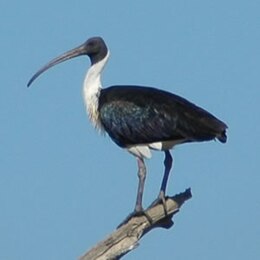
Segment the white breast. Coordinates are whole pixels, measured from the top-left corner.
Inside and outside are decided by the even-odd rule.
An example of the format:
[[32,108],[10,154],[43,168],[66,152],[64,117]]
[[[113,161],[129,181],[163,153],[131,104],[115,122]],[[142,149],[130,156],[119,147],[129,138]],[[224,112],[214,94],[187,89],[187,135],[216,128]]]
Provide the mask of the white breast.
[[84,101],[86,108],[88,116],[90,120],[94,127],[100,130],[103,130],[102,125],[99,119],[98,108],[100,92],[102,87],[101,80],[101,73],[109,57],[109,50],[105,58],[97,63],[91,66],[87,73],[85,77],[83,88],[83,93]]

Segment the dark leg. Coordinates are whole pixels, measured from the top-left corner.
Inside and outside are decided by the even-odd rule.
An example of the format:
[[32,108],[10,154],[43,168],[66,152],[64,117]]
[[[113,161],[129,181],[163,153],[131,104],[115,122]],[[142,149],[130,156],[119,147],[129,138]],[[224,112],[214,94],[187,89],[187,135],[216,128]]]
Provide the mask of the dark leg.
[[165,198],[166,188],[170,171],[172,167],[172,164],[173,160],[169,150],[165,151],[165,158],[164,163],[165,169],[163,178],[160,190],[159,197],[160,199]]
[[136,202],[135,207],[135,212],[142,212],[143,210],[142,203],[142,199],[144,190],[144,186],[146,175],[146,167],[143,158],[137,158],[138,166],[138,176],[139,180],[137,194]]
[[150,207],[154,206],[159,203],[162,203],[164,208],[165,214],[166,216],[167,214],[167,210],[165,198],[166,189],[169,175],[170,171],[172,167],[172,164],[173,160],[169,150],[166,150],[165,152],[165,156],[164,165],[165,167],[163,179],[161,185],[160,191],[157,199],[152,203]]

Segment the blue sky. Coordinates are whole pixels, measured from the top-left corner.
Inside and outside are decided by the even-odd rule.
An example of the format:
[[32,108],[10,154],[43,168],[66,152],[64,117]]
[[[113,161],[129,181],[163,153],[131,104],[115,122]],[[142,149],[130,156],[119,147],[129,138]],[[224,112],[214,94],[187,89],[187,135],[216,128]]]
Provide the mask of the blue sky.
[[[224,0],[212,1],[137,1],[49,1],[5,1],[0,2],[1,58],[0,117],[1,121],[0,140],[0,259],[11,260],[49,259],[75,259],[114,229],[117,225],[134,207],[137,183],[135,158],[115,145],[109,138],[98,135],[88,121],[82,99],[82,82],[90,61],[84,56],[59,65],[43,75],[28,90],[26,84],[33,73],[52,58],[82,43],[89,37],[99,35],[105,39],[111,51],[111,58],[104,72],[103,83],[105,87],[114,84],[137,84],[157,87],[179,94],[208,110],[228,124],[228,141],[225,145],[215,142],[178,146],[174,150],[174,167],[168,188],[168,194],[173,195],[191,186],[194,198],[186,203],[175,219],[175,227],[169,230],[156,230],[143,238],[140,247],[123,259],[237,259],[259,259],[260,215],[259,135],[260,131],[259,101],[260,35],[259,1]],[[149,205],[159,191],[163,168],[163,153],[154,152],[151,160],[147,161],[148,174],[143,204]]]

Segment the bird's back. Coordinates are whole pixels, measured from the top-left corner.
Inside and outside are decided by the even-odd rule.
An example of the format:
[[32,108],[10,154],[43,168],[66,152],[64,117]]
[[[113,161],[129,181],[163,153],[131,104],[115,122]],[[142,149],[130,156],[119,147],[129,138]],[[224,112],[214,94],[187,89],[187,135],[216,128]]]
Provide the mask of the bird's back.
[[165,141],[174,141],[177,143],[197,141],[205,141],[217,138],[220,142],[226,142],[226,124],[221,121],[205,110],[197,106],[185,99],[177,95],[165,91],[150,87],[132,86],[113,86],[101,90],[99,102],[99,113],[101,124],[110,136],[119,146],[124,147],[128,145],[151,143]]

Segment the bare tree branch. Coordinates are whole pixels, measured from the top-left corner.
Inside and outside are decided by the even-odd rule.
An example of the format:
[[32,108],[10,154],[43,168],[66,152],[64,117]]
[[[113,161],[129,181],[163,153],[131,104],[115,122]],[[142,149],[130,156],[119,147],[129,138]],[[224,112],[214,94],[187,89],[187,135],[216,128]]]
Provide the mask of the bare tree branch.
[[169,229],[173,224],[173,215],[177,213],[182,205],[185,201],[191,198],[191,193],[190,189],[188,189],[182,193],[176,195],[172,197],[167,197],[166,200],[167,216],[165,216],[165,212],[164,208],[162,204],[158,204],[154,206],[149,207],[145,212],[149,215],[152,221],[152,225],[144,215],[140,216],[134,216],[130,218],[125,222],[121,225],[112,233],[105,239],[97,244],[82,256],[79,260],[116,260],[121,258],[121,257],[137,247],[139,245],[138,242],[142,236],[146,234],[154,228],[159,227]]

